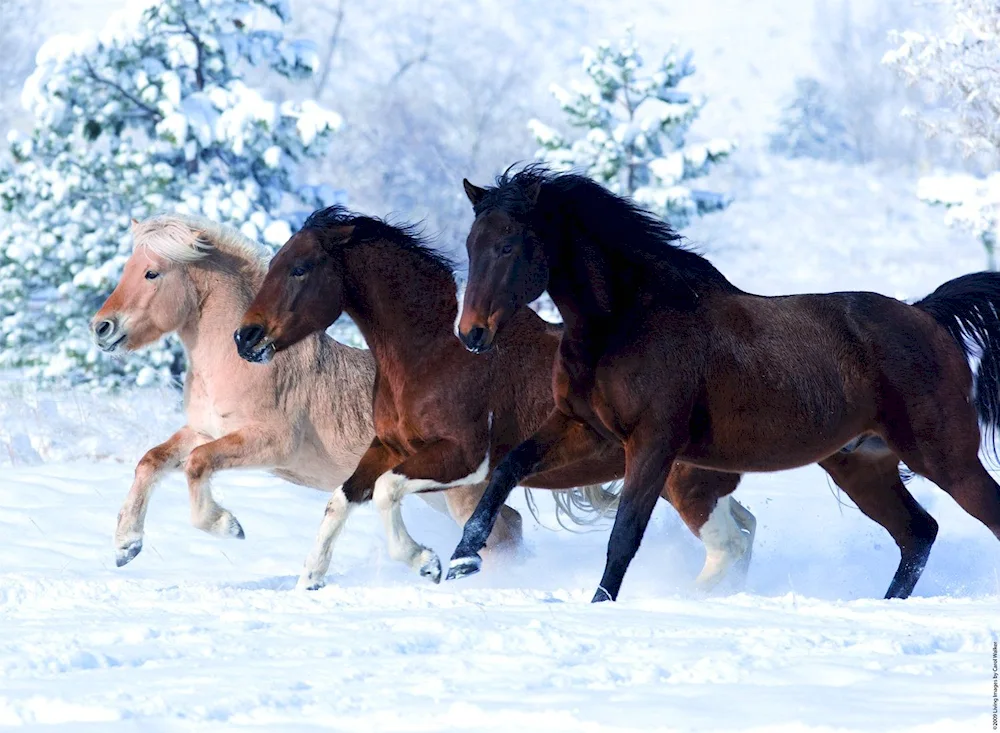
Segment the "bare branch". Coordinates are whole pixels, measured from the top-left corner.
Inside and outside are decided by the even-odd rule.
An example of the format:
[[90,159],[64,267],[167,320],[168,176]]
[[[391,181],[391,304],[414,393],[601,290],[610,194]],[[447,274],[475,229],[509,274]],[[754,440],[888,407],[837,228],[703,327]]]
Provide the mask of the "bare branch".
[[420,51],[417,55],[407,59],[401,60],[397,52],[397,58],[398,68],[388,80],[387,86],[392,86],[405,74],[412,68],[428,61],[430,57],[430,50],[433,39],[433,33],[429,28]]
[[204,47],[200,38],[191,27],[188,22],[186,17],[182,16],[181,21],[183,27],[185,31],[193,41],[195,45],[197,54],[197,63],[195,72],[197,88],[201,91],[205,86],[204,63]]
[[340,35],[345,13],[344,8],[345,0],[339,0],[336,10],[334,12],[334,25],[327,46],[327,51],[326,56],[321,66],[321,70],[315,85],[315,93],[317,97],[320,97],[326,85],[332,70],[333,58],[335,51],[339,45]]
[[159,111],[145,103],[125,90],[125,89],[115,82],[104,78],[99,75],[86,57],[83,57],[83,61],[88,73],[93,80],[99,83],[114,89],[135,105],[146,112],[157,121],[163,120],[163,116]]

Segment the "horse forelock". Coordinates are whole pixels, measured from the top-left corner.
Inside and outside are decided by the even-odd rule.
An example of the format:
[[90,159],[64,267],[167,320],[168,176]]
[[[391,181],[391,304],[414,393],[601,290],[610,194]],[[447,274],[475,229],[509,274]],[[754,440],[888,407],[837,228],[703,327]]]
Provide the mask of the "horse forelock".
[[168,261],[181,264],[191,263],[204,259],[216,251],[232,255],[255,265],[263,266],[267,254],[264,248],[234,228],[200,217],[175,214],[161,214],[133,224],[133,235],[134,249],[145,248]]

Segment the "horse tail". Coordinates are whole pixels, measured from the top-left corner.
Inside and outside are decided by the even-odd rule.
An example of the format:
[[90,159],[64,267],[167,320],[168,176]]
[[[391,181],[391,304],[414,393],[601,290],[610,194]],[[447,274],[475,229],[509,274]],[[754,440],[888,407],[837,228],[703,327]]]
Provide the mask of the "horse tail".
[[974,403],[981,423],[993,434],[1000,426],[1000,272],[980,272],[962,276],[944,283],[932,293],[913,305],[930,315],[949,332],[967,359],[979,357],[974,382]]
[[[556,520],[561,527],[570,531],[577,531],[571,524],[577,527],[587,527],[595,525],[607,518],[614,516],[618,508],[622,483],[615,482],[608,485],[594,485],[566,490],[556,490],[546,492],[552,495],[556,510]],[[526,504],[534,519],[541,524],[538,507],[532,491],[525,489]]]

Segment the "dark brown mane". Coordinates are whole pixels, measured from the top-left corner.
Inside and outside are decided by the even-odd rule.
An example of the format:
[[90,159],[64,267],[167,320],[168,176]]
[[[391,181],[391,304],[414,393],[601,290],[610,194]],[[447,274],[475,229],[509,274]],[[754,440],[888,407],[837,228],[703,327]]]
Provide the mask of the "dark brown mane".
[[393,224],[383,219],[357,214],[340,205],[335,205],[315,211],[307,218],[301,229],[323,232],[331,228],[350,226],[355,228],[348,239],[335,239],[324,236],[320,238],[324,248],[331,252],[333,248],[343,248],[376,240],[382,240],[398,246],[402,250],[415,254],[421,260],[451,277],[454,277],[455,264],[448,256],[426,244],[422,237],[418,226],[413,224]]
[[617,196],[589,178],[571,173],[552,173],[537,165],[531,165],[513,174],[508,171],[500,175],[474,208],[477,216],[494,209],[500,209],[517,220],[531,224],[550,256],[557,250],[594,246],[602,253],[610,278],[631,302],[639,291],[680,307],[690,307],[705,289],[735,290],[734,286],[704,257],[681,244],[683,238],[670,225],[628,199]]

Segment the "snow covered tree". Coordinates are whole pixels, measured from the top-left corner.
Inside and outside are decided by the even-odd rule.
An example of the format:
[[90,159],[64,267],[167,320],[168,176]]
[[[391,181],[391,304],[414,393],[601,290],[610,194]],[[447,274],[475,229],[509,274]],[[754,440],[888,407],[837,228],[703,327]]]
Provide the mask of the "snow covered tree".
[[541,147],[535,157],[557,170],[576,169],[602,183],[616,193],[629,196],[681,229],[695,216],[722,209],[730,202],[725,195],[691,188],[689,182],[708,173],[712,165],[728,157],[734,146],[724,139],[689,144],[684,139],[705,103],[704,98],[679,89],[681,83],[695,72],[690,52],[681,57],[673,46],[652,73],[644,73],[642,60],[630,29],[616,47],[605,41],[583,52],[583,67],[587,80],[573,85],[572,92],[553,84],[551,92],[568,118],[569,126],[584,131],[581,136],[571,140],[535,118],[528,126]]
[[[899,46],[884,56],[883,62],[894,68],[911,84],[918,84],[932,93],[938,105],[918,117],[930,134],[948,134],[958,140],[968,155],[985,155],[995,166],[1000,149],[1000,4],[993,0],[941,0],[946,26],[940,31],[925,33],[910,30],[895,34]],[[918,194],[925,200],[950,207],[948,217],[953,223],[970,228],[978,235],[986,250],[991,268],[995,268],[994,254],[1000,221],[1000,187],[995,173],[987,179],[977,180],[965,175],[950,177],[936,176],[921,182]]]
[[962,228],[974,234],[982,244],[987,256],[987,266],[992,270],[997,269],[996,252],[1000,231],[1000,172],[995,172],[984,178],[963,174],[924,176],[918,183],[917,194],[920,199],[930,204],[947,207],[946,222],[951,225]]
[[816,79],[807,77],[795,80],[795,94],[782,110],[777,129],[771,136],[769,146],[771,151],[793,158],[801,157],[818,159],[859,161],[860,156],[847,130],[847,126],[828,86]]
[[287,0],[133,0],[98,36],[54,36],[40,50],[35,71],[25,84],[21,99],[35,120],[30,135],[9,134],[12,162],[0,168],[0,366],[25,366],[32,374],[74,383],[99,378],[105,385],[176,377],[184,367],[180,349],[174,341],[121,361],[100,358],[86,331],[89,318],[114,286],[131,247],[129,221],[162,210],[195,213],[238,226],[245,234],[274,246],[284,242],[301,212],[332,202],[336,194],[327,187],[299,186],[295,179],[299,163],[320,156],[341,118],[310,101],[272,103],[245,76],[254,66],[296,81],[310,77],[317,60],[311,44],[285,40],[281,27],[290,20]]
[[994,0],[939,0],[948,25],[938,32],[925,33],[909,30],[894,34],[899,46],[885,54],[883,62],[893,68],[912,84],[917,84],[931,92],[940,104],[936,109],[926,111],[920,117],[930,132],[951,132],[970,153],[984,152],[995,156],[1000,148],[1000,20],[1000,5]]

